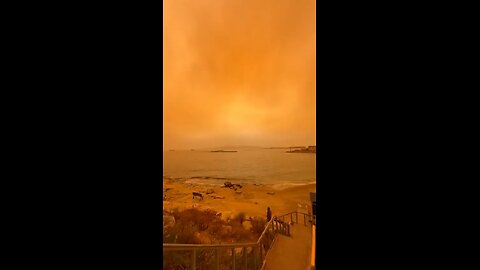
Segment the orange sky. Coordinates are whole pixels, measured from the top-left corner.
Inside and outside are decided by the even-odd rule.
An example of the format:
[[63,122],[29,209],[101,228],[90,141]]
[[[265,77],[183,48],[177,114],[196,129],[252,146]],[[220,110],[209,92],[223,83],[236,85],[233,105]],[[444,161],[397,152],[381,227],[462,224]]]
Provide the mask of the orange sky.
[[164,0],[163,69],[163,120],[164,149],[183,149],[232,145],[284,146],[297,145],[315,145],[316,122],[315,116],[316,66],[315,0]]

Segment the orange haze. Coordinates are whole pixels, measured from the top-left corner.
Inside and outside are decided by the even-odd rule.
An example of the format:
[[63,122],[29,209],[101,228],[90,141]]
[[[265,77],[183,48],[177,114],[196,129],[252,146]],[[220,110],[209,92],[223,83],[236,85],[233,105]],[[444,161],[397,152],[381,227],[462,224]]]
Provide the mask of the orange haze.
[[183,149],[235,145],[283,146],[298,145],[314,145],[316,128],[315,102],[316,80],[316,58],[315,0],[164,0],[163,69],[163,116],[164,149]]

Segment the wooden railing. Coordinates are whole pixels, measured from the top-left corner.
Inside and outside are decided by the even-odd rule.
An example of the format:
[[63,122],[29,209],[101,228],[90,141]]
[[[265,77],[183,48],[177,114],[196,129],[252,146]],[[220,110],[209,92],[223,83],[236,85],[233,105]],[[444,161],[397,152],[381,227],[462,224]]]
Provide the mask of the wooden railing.
[[[279,217],[273,217],[266,225],[264,230],[256,242],[248,243],[224,244],[163,244],[163,269],[173,270],[180,269],[186,269],[199,270],[214,269],[218,270],[222,269],[245,270],[258,270],[264,268],[266,255],[271,248],[278,233],[290,236],[290,228],[289,223],[285,221],[285,217],[290,215],[291,222],[298,223],[298,215],[304,215],[304,223],[306,226],[306,216],[312,216],[304,213],[293,212]],[[295,213],[296,219],[292,218]]]

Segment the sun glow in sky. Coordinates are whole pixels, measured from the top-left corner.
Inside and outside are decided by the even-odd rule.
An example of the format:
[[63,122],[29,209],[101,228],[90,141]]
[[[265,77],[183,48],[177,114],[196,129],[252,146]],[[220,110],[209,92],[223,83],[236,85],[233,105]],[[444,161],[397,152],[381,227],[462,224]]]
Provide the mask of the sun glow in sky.
[[163,129],[165,149],[182,149],[236,145],[280,146],[301,145],[315,145],[316,111],[315,96],[316,86],[315,15],[315,0],[164,0],[163,67],[163,102],[164,114]]

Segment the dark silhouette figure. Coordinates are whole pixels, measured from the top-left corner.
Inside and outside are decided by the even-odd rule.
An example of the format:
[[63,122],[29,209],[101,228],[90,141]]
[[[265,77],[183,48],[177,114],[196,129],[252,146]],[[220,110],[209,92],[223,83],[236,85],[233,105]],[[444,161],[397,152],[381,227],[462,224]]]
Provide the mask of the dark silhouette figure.
[[271,212],[270,207],[267,207],[267,221],[268,223],[271,219]]

